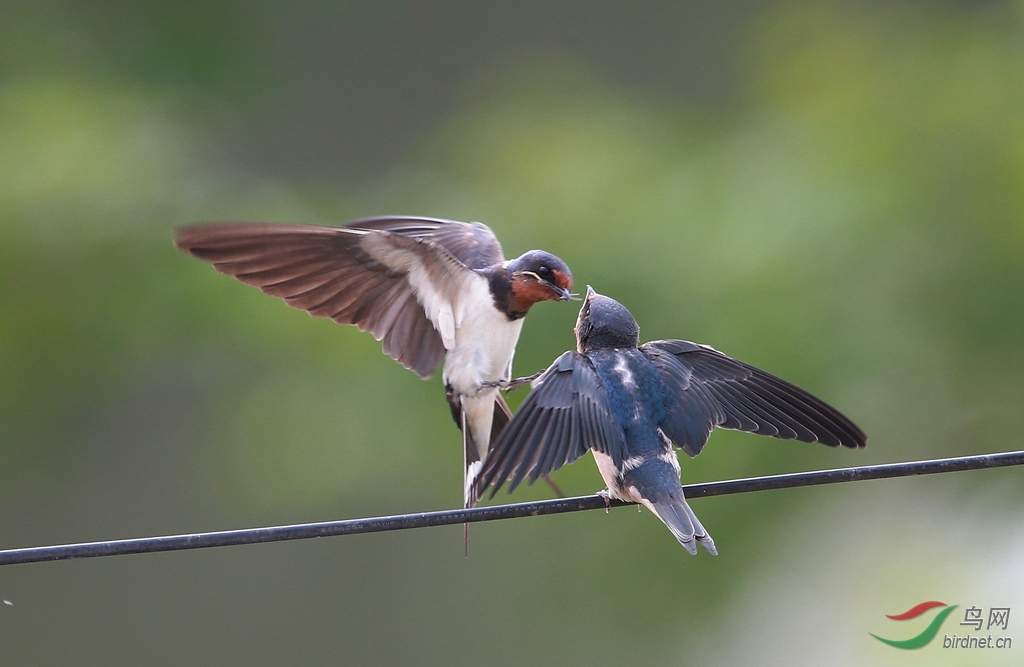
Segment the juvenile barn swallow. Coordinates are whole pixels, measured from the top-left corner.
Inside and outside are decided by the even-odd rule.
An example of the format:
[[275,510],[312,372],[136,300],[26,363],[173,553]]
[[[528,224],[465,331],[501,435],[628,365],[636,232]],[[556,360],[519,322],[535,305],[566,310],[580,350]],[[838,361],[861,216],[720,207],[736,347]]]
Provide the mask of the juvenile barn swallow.
[[652,341],[639,346],[639,326],[628,310],[614,299],[597,294],[590,286],[575,329],[579,351],[563,353],[533,384],[534,388],[496,441],[477,481],[478,490],[495,483],[491,498],[511,475],[510,492],[528,475],[530,484],[591,450],[608,489],[602,495],[647,506],[691,554],[696,554],[696,541],[716,555],[714,542],[686,503],[680,481],[680,466],[673,444],[694,458],[706,443],[714,426],[781,438],[855,448],[866,446],[866,435],[844,415],[802,389],[706,346],[680,340]]
[[570,300],[573,275],[560,258],[541,250],[532,250],[513,260],[505,260],[498,239],[485,224],[416,217],[382,217],[358,220],[340,227],[281,224],[212,224],[178,230],[175,242],[179,248],[212,263],[215,268],[315,316],[328,317],[341,324],[352,324],[383,341],[383,352],[427,380],[444,357],[443,379],[452,415],[464,436],[464,504],[470,508],[478,499],[473,482],[487,454],[491,439],[506,425],[512,413],[496,387],[510,380],[514,351],[528,310],[536,302]]

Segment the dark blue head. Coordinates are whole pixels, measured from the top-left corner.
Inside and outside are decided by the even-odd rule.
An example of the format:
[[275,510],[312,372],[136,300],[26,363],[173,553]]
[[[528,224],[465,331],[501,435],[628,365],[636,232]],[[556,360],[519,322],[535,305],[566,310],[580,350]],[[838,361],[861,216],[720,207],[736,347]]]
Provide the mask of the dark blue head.
[[540,250],[532,250],[507,263],[507,272],[511,282],[513,308],[525,312],[534,303],[547,300],[570,300],[571,296],[570,291],[573,285],[573,278],[570,270],[564,261],[550,253]]
[[581,353],[598,349],[611,349],[636,348],[639,343],[639,326],[629,311],[617,301],[609,297],[598,294],[588,285],[586,298],[580,312],[575,330],[578,344],[578,349]]

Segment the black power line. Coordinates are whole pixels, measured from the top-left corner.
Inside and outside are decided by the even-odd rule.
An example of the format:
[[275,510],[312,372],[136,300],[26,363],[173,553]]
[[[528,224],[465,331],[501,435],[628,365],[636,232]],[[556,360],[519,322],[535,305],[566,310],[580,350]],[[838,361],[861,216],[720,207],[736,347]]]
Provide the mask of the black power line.
[[[4,550],[0,550],[0,565],[215,547],[345,535],[467,523],[599,509],[630,504],[619,501],[606,502],[602,497],[596,495],[504,505],[379,517],[179,535]],[[844,482],[1022,465],[1024,461],[1024,451],[806,472],[687,485],[683,487],[687,498],[695,498]]]

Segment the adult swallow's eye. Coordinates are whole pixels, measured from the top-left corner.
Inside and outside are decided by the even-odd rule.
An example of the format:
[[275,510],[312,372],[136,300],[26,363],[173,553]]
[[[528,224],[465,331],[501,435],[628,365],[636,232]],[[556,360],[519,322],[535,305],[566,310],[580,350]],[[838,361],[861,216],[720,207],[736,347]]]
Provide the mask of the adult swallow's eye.
[[546,280],[551,277],[551,270],[546,266],[542,265],[538,270],[540,277]]

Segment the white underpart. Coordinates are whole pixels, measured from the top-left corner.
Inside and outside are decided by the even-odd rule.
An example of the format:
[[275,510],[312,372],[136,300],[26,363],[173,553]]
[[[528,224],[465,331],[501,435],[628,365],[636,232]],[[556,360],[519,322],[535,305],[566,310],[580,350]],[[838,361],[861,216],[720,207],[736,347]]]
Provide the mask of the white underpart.
[[[646,500],[642,498],[634,485],[626,489],[620,485],[619,476],[620,472],[615,465],[612,457],[596,450],[592,450],[596,464],[612,498],[649,505]],[[632,457],[624,462],[640,460],[636,465],[640,465],[643,461],[642,457]]]
[[461,395],[467,423],[482,460],[486,457],[497,389],[493,388],[481,389],[481,383],[510,379],[514,352],[523,324],[523,318],[510,321],[505,314],[496,309],[487,283],[482,277],[479,285],[474,283],[469,295],[473,305],[464,309],[465,314],[455,332],[455,346],[448,351],[443,370],[444,381]]
[[621,489],[618,484],[617,478],[619,474],[618,470],[615,466],[613,459],[608,455],[594,449],[592,452],[599,471],[604,481],[611,496],[615,498],[622,498],[620,493]]
[[462,302],[456,312],[456,326],[453,345],[449,347],[444,368],[444,380],[460,394],[471,396],[480,392],[480,382],[510,379],[512,362],[516,346],[523,324],[523,319],[511,320],[495,307],[486,279],[481,276],[478,281],[472,281],[462,293]]

